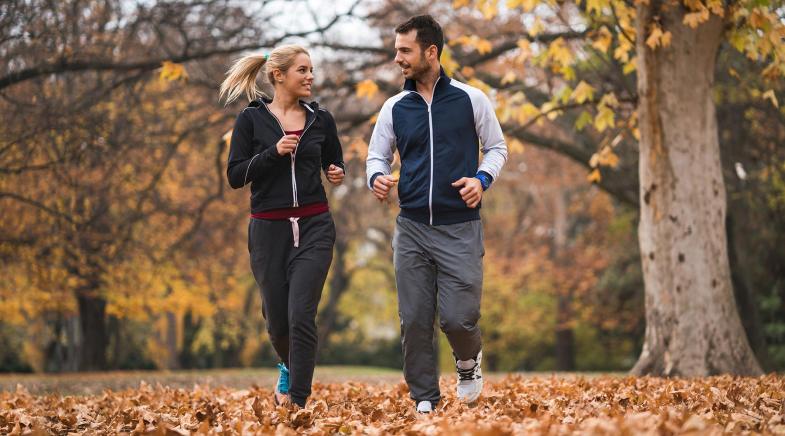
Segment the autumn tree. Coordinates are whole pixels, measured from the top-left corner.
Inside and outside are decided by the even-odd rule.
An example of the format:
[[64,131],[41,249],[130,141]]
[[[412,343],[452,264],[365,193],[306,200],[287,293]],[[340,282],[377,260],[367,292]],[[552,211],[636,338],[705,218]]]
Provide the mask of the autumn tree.
[[[101,369],[107,367],[108,318],[139,310],[160,309],[163,313],[182,314],[185,294],[192,296],[218,282],[191,256],[202,247],[194,245],[209,208],[223,197],[223,126],[232,118],[221,112],[214,91],[228,63],[227,55],[276,45],[285,38],[322,32],[348,13],[338,13],[308,27],[291,32],[272,24],[273,6],[246,8],[216,0],[201,2],[163,2],[130,6],[118,1],[33,2],[13,1],[0,5],[0,54],[9,61],[0,68],[0,91],[3,95],[0,158],[0,197],[5,215],[0,233],[3,251],[15,259],[3,272],[16,279],[3,283],[4,298],[19,303],[21,321],[52,313],[55,343],[66,337],[68,363],[55,369]],[[188,74],[184,62],[194,68]]]

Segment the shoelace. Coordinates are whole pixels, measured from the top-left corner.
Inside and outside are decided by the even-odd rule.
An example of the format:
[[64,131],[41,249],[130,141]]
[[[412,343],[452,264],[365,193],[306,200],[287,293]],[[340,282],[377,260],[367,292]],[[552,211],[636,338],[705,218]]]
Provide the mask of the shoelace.
[[475,379],[474,375],[477,364],[476,364],[471,368],[465,369],[459,368],[461,367],[456,366],[459,378],[459,380],[464,381],[468,381],[473,380]]
[[289,371],[287,367],[282,363],[278,363],[279,372],[279,376],[277,389],[279,393],[285,394],[288,393],[289,385]]

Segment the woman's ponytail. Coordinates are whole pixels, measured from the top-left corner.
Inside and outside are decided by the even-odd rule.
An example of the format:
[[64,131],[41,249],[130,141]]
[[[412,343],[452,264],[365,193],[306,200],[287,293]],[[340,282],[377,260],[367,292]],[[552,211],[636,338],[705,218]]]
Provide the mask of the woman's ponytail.
[[238,98],[244,93],[250,102],[263,94],[257,86],[256,81],[257,76],[267,62],[268,56],[266,55],[255,54],[245,56],[237,60],[227,72],[227,76],[220,86],[220,98],[226,97],[225,105],[228,105]]

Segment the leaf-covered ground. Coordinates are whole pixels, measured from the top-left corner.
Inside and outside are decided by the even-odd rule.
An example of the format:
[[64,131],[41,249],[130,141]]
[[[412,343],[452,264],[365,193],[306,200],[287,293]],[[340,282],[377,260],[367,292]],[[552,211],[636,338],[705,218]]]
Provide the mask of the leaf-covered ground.
[[416,415],[404,383],[385,381],[315,383],[312,399],[307,408],[291,410],[271,405],[272,392],[269,386],[244,389],[195,385],[192,389],[142,383],[137,388],[118,391],[105,391],[98,395],[64,396],[53,394],[33,395],[20,385],[16,391],[0,392],[0,433],[20,434],[47,433],[65,434],[76,432],[91,434],[120,433],[145,434],[246,434],[250,433],[289,434],[471,434],[486,435],[509,434],[700,434],[741,433],[785,434],[785,376],[771,375],[758,378],[734,378],[729,376],[695,379],[673,379],[602,376],[586,378],[578,376],[515,376],[493,377],[487,381],[484,395],[476,405],[469,406],[456,402],[454,394],[454,377],[442,377],[443,400],[432,415]]

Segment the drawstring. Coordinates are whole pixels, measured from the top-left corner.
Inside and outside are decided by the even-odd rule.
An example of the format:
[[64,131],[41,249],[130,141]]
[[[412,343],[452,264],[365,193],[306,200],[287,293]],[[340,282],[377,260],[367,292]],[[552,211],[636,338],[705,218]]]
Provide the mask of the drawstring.
[[299,217],[290,217],[289,219],[292,224],[292,229],[294,241],[294,247],[297,248],[299,247],[299,225],[298,223]]

